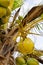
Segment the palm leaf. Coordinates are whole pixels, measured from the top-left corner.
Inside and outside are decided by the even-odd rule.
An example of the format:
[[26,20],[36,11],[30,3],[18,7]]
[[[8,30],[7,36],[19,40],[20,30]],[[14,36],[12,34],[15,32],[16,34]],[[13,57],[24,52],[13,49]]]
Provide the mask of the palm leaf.
[[14,0],[13,10],[19,7],[23,4],[23,0]]

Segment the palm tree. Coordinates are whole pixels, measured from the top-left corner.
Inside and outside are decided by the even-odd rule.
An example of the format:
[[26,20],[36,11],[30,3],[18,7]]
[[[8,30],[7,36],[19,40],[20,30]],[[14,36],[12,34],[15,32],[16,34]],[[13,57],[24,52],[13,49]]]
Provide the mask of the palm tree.
[[[41,36],[43,35],[40,31],[42,30],[43,32],[43,26],[42,28],[43,25],[41,21],[43,21],[43,5],[37,6],[31,8],[30,11],[29,10],[25,16],[20,16],[19,13],[21,9],[24,4],[23,1],[19,0],[20,1],[16,0],[14,1],[14,5],[12,10],[16,9],[14,10],[16,11],[14,16],[11,15],[12,19],[13,17],[12,23],[9,19],[9,22],[5,23],[1,24],[3,23],[0,23],[0,58],[3,64],[3,60],[5,64],[3,65],[8,65],[9,64],[14,65],[15,63],[14,62],[15,60],[12,56],[15,51],[19,51],[17,49],[17,45],[18,45],[16,41],[16,40],[19,35],[21,39],[22,36],[23,40],[23,42],[28,34],[34,35]],[[36,58],[39,62],[43,64],[43,60],[39,57],[43,55],[43,49],[42,51],[40,50],[35,49],[33,53],[31,54],[29,54],[25,55],[33,58]],[[39,32],[40,33],[35,33],[31,31],[32,29],[36,30],[36,28]],[[17,7],[17,12],[16,10]],[[1,18],[0,20],[1,22]],[[6,62],[5,63],[5,61],[6,61]]]

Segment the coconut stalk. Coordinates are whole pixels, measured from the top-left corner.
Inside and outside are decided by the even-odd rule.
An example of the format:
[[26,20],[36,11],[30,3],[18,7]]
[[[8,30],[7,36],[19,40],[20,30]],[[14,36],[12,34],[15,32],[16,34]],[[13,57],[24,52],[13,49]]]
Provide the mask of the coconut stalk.
[[25,25],[24,29],[27,33],[27,30],[31,30],[32,28],[36,26],[36,24],[37,24],[42,21],[43,21],[43,18],[42,17],[38,17],[40,18],[36,19]]

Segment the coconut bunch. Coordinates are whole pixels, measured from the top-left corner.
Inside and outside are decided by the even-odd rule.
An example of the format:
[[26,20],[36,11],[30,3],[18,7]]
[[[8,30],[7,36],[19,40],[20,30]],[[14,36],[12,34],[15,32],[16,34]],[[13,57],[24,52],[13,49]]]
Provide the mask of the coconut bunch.
[[[31,9],[23,19],[21,16],[18,17],[18,20],[15,19],[17,18],[18,14],[19,14],[20,8],[18,9],[18,11],[15,13],[14,18],[11,24],[8,29],[6,29],[7,30],[7,34],[5,30],[2,30],[2,29],[0,30],[0,65],[39,65],[39,62],[43,64],[43,60],[39,57],[43,55],[43,51],[39,51],[34,49],[34,42],[29,38],[26,37],[27,36],[27,34],[35,34],[35,35],[39,35],[39,34],[36,34],[29,31],[34,27],[35,27],[37,23],[43,20],[43,5],[34,7]],[[2,0],[0,0],[0,5],[1,7],[3,6],[3,8],[2,9],[5,8],[7,12],[8,11],[8,12],[5,13],[8,13],[9,12],[9,10],[11,11],[12,8],[12,5],[11,4],[12,4],[13,0],[10,1],[10,0],[4,0],[2,1]],[[22,57],[17,57],[16,59],[14,59],[13,55],[15,51],[17,51],[22,54],[21,55],[24,55]],[[16,42],[16,40],[19,35],[21,38],[19,42]],[[3,17],[5,17],[5,16],[9,16],[10,14],[8,15],[7,14],[6,15],[5,14],[4,15],[0,17],[1,21],[1,22]],[[6,3],[4,4],[3,2],[6,2],[6,1],[12,3],[8,5],[8,4],[7,4]],[[5,12],[5,11],[2,10],[0,13],[1,13],[2,11]],[[17,22],[14,24],[15,21]],[[1,4],[1,1],[3,4]],[[6,7],[5,7],[5,4],[6,4]],[[7,10],[9,8],[9,10]],[[28,58],[27,58],[28,55]]]
[[4,23],[8,22],[9,17],[11,13],[12,8],[13,6],[14,0],[0,0],[0,23]]

